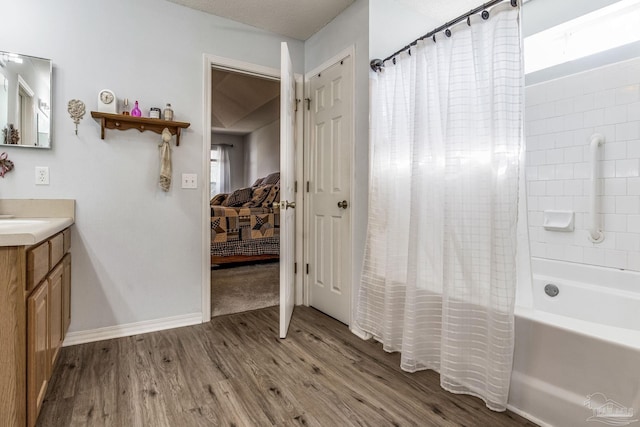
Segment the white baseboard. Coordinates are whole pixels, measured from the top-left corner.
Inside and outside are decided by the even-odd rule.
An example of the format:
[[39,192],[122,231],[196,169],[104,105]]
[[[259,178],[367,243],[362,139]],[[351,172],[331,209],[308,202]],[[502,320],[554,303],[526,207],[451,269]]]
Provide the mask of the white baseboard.
[[539,419],[528,413],[517,408],[510,404],[507,404],[507,409],[512,412],[524,418],[541,427],[554,427],[554,426]]
[[158,331],[175,328],[193,325],[202,323],[202,313],[197,313],[169,317],[165,318],[150,320],[83,331],[72,332],[68,333],[63,343],[63,347],[80,344],[123,337]]

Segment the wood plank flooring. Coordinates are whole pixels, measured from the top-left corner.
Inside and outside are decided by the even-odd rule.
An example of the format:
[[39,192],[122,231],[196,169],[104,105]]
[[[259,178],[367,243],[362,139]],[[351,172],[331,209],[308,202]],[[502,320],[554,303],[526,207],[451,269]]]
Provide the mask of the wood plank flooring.
[[510,412],[496,413],[486,409],[483,402],[476,398],[448,393],[440,388],[438,373],[428,371],[409,374],[399,369],[399,354],[387,354],[378,343],[361,340],[349,332],[346,326],[308,307],[296,307],[288,338],[284,340],[277,339],[278,307],[270,307],[262,310],[219,317],[206,324],[63,348],[38,421],[38,426],[181,426],[453,426],[531,426],[535,425]]

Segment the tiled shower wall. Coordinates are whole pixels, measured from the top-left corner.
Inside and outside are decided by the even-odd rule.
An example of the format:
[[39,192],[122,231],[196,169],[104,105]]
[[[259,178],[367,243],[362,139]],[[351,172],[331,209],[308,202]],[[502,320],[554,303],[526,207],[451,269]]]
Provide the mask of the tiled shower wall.
[[[640,58],[638,58],[527,87],[525,112],[527,155],[526,164],[530,238],[532,256],[602,266],[640,271]],[[593,243],[588,240],[590,179],[590,137],[595,132],[603,134],[606,141],[599,151],[599,211],[605,238],[601,243]],[[545,210],[571,210],[575,212],[575,232],[546,231],[543,227],[543,214]]]

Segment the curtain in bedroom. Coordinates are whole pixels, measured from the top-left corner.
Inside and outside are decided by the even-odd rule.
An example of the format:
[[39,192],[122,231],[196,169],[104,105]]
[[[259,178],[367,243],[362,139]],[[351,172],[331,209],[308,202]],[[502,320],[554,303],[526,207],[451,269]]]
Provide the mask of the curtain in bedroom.
[[452,28],[451,38],[439,32],[434,43],[430,38],[398,56],[395,65],[389,60],[381,72],[371,74],[371,148],[368,227],[361,287],[358,295],[356,324],[383,342],[385,351],[401,351],[401,367],[408,371],[431,369],[440,371],[442,387],[454,393],[465,393],[481,397],[490,409],[501,411],[506,408],[512,364],[514,336],[514,305],[516,282],[516,233],[521,152],[523,147],[522,126],[523,76],[518,9],[505,2],[492,9],[488,21],[472,15],[470,27],[464,22]]

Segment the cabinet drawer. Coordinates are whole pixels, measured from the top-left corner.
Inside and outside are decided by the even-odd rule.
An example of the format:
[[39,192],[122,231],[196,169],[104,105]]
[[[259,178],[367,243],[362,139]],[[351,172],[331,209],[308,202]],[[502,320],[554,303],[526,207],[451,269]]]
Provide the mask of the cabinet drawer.
[[49,261],[49,242],[45,241],[37,247],[29,249],[27,252],[27,277],[26,290],[31,291],[44,279],[50,268]]
[[63,236],[63,250],[65,254],[68,253],[71,246],[71,233],[69,227],[62,232]]
[[60,233],[50,239],[49,242],[50,247],[51,261],[50,266],[52,267],[58,264],[58,263],[62,258],[64,254],[64,242],[63,235],[64,234]]

